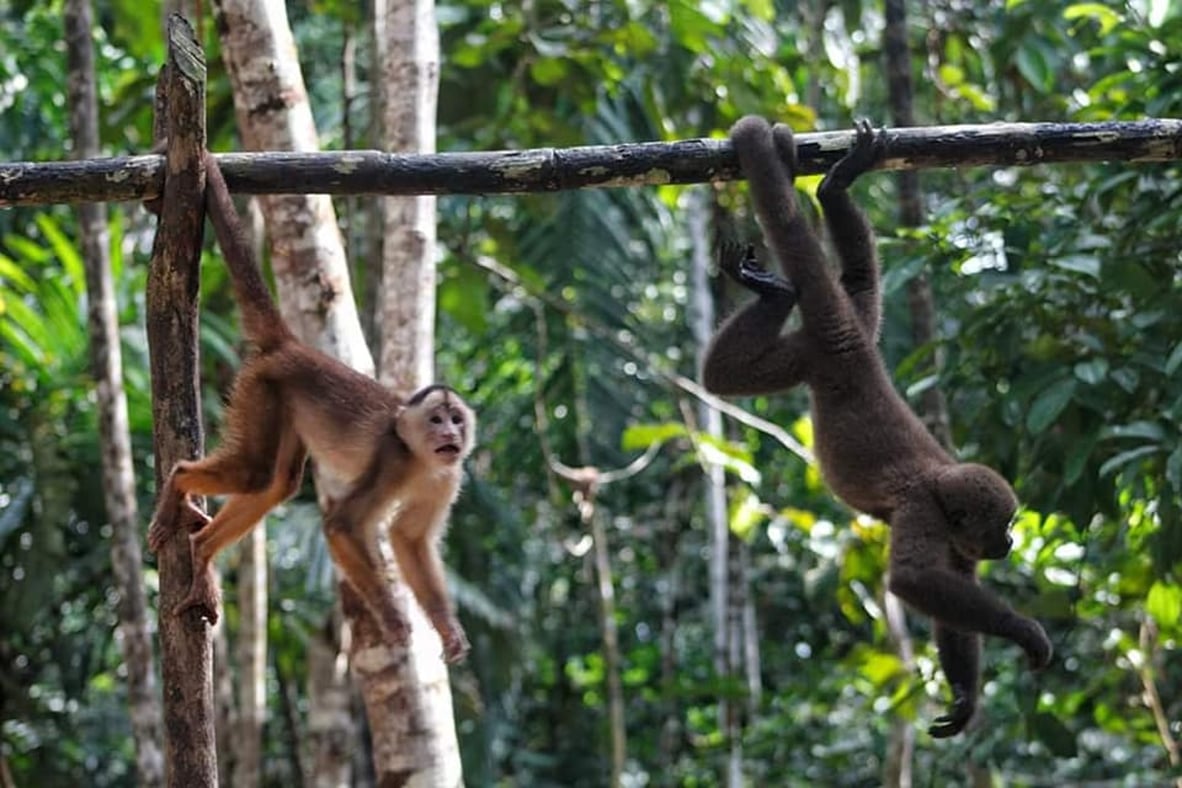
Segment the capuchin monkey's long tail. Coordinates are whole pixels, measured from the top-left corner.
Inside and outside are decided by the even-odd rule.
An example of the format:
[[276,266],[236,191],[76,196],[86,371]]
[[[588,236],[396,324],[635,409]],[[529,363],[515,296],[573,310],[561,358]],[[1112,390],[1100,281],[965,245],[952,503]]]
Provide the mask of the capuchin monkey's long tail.
[[205,201],[207,211],[232,279],[235,296],[241,313],[242,327],[247,339],[254,343],[260,351],[266,352],[294,339],[293,334],[283,319],[263,278],[260,267],[246,238],[245,231],[231,198],[223,176],[214,156],[206,150],[205,157],[206,181]]

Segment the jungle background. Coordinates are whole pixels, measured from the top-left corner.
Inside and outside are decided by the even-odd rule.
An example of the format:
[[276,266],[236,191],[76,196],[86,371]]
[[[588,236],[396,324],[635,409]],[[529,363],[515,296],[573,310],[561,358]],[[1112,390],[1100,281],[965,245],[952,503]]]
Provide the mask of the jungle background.
[[[1182,729],[1182,173],[1177,163],[1110,163],[922,171],[918,222],[900,216],[900,179],[872,172],[854,187],[879,235],[886,297],[882,349],[899,388],[939,427],[943,417],[961,457],[991,464],[1012,480],[1023,502],[1010,558],[986,565],[982,581],[1045,624],[1057,650],[1052,667],[1033,676],[1012,644],[986,640],[980,724],[961,738],[936,742],[923,732],[947,698],[923,618],[893,627],[883,585],[887,528],[834,502],[813,467],[784,444],[811,442],[804,393],[735,402],[788,432],[778,437],[757,421],[710,417],[679,376],[694,379],[704,312],[713,323],[743,298],[702,266],[717,237],[755,237],[740,184],[622,188],[538,195],[439,198],[436,376],[459,390],[479,413],[479,443],[446,540],[445,561],[473,651],[451,674],[456,726],[468,785],[898,785],[900,756],[923,785],[1165,785],[1179,778]],[[134,758],[102,478],[94,385],[89,375],[86,289],[75,210],[61,206],[0,211],[0,741],[5,785],[134,785]],[[493,150],[719,136],[742,114],[761,113],[805,131],[849,129],[857,116],[890,126],[883,6],[857,0],[502,3],[467,0],[436,5],[440,40],[438,150]],[[1175,2],[931,1],[906,7],[916,125],[1182,117],[1182,8]],[[306,743],[320,686],[309,667],[314,641],[332,616],[335,588],[311,487],[268,519],[265,703],[258,770],[245,784],[311,784]],[[9,161],[66,159],[71,149],[60,2],[0,2],[0,156]],[[325,149],[371,147],[371,43],[363,3],[296,0],[286,5],[320,138]],[[104,155],[143,153],[151,145],[153,84],[163,56],[162,8],[137,0],[98,0],[93,27]],[[144,323],[146,266],[155,220],[138,205],[109,206],[108,222],[141,535],[152,507],[151,413]],[[202,274],[202,383],[209,443],[216,443],[221,404],[241,350],[225,269],[209,239]],[[363,197],[336,201],[363,326],[373,326],[375,280]],[[241,150],[216,31],[205,19],[210,148]],[[227,602],[218,675],[234,679],[241,556],[229,550],[221,562]],[[612,471],[644,456],[648,463],[577,504],[554,463]],[[367,784],[364,748],[346,747],[350,783]],[[149,628],[156,615],[154,559],[145,554]],[[227,720],[235,720],[233,687],[218,695]],[[806,206],[818,178],[799,180]]]

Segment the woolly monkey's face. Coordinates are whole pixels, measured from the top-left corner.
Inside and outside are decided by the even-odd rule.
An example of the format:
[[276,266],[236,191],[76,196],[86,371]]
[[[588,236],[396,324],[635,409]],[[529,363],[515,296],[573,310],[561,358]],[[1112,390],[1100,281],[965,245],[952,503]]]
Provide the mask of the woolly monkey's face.
[[938,478],[936,493],[947,520],[951,541],[958,553],[971,560],[996,559],[1005,557],[1013,546],[1009,530],[1017,510],[1017,500],[1010,486],[999,474],[984,466],[973,464],[960,464],[948,469]]

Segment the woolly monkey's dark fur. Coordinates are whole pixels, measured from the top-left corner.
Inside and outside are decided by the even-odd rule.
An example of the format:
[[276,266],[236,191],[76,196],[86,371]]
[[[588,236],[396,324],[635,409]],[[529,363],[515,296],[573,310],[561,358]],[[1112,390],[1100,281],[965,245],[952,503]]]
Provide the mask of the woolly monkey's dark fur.
[[[850,183],[881,156],[881,139],[866,122],[860,123],[852,150],[830,170],[817,191],[842,267],[839,283],[827,268],[821,244],[797,205],[793,181],[797,158],[791,130],[782,124],[772,128],[760,117],[746,117],[733,126],[730,135],[750,187],[752,202],[768,245],[787,279],[759,267],[749,252],[743,259],[723,258],[722,269],[759,296],[723,324],[706,352],[702,374],[705,387],[718,394],[745,395],[779,392],[804,382],[810,389],[817,456],[825,478],[835,494],[853,507],[888,522],[891,526],[889,588],[910,607],[931,617],[941,663],[954,697],[947,715],[936,720],[929,730],[934,737],[955,736],[970,720],[976,710],[982,633],[1007,638],[1023,648],[1033,669],[1048,665],[1053,649],[1042,627],[978,585],[976,561],[1005,557],[1010,547],[1008,528],[1018,505],[1012,489],[1000,475],[981,465],[955,462],[939,445],[896,392],[877,350],[881,293],[873,235],[868,222],[847,193]],[[799,303],[802,328],[782,335],[784,322]]]

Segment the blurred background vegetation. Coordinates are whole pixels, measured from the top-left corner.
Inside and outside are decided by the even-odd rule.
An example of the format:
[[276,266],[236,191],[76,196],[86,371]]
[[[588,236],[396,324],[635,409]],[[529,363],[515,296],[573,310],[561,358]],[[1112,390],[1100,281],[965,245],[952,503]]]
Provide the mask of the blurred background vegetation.
[[[544,408],[549,449],[566,464],[623,467],[657,439],[666,442],[643,472],[598,492],[615,592],[628,749],[626,785],[721,785],[727,752],[716,709],[722,697],[740,709],[744,773],[751,784],[879,784],[896,720],[920,730],[943,708],[943,685],[922,619],[914,618],[915,665],[904,665],[882,615],[885,528],[836,504],[813,469],[767,434],[728,420],[724,442],[691,442],[693,403],[668,375],[694,376],[687,186],[440,199],[438,375],[463,392],[480,414],[479,449],[447,539],[446,557],[474,653],[451,676],[468,784],[602,786],[609,766],[607,696],[593,550],[565,485],[549,476],[535,408]],[[1024,503],[1011,558],[988,565],[984,581],[1047,625],[1058,658],[1034,677],[1012,645],[987,640],[981,726],[950,742],[917,736],[913,768],[925,784],[964,783],[967,764],[1006,785],[1162,785],[1177,779],[1182,720],[1182,170],[1178,164],[1108,164],[923,171],[923,225],[899,230],[896,179],[868,174],[855,189],[879,233],[886,287],[883,348],[898,385],[912,398],[937,385],[948,399],[954,440],[963,456],[992,464],[1012,479]],[[790,122],[800,131],[849,128],[857,115],[888,124],[881,6],[858,0],[579,3],[462,1],[437,5],[442,45],[438,149],[483,150],[718,136],[746,112]],[[130,785],[132,768],[100,478],[94,393],[87,374],[85,292],[72,209],[62,206],[0,211],[0,744],[16,785]],[[1162,1],[1119,3],[933,0],[908,9],[919,125],[1013,121],[1095,121],[1182,116],[1182,6]],[[310,489],[268,521],[271,597],[266,783],[289,779],[289,739],[279,708],[303,709],[306,634],[321,623],[335,595]],[[60,3],[10,0],[0,5],[0,155],[6,160],[62,160],[69,150]],[[140,0],[101,0],[95,6],[103,145],[108,154],[141,153],[150,145],[152,92],[163,53],[160,16]],[[151,444],[143,297],[153,222],[138,205],[113,209],[109,222],[142,513],[151,511]],[[293,0],[288,7],[324,147],[344,148],[346,121],[364,126],[369,76],[362,61],[360,92],[345,104],[340,52],[364,21],[356,2]],[[725,456],[739,590],[758,640],[757,665],[720,677],[714,662],[701,461]],[[216,441],[220,402],[240,344],[223,267],[215,259],[203,269],[202,357],[206,420]],[[208,19],[210,148],[237,149],[230,92]],[[936,307],[936,341],[915,347],[906,284],[922,272],[931,280]],[[809,440],[805,395],[797,394],[737,403]],[[737,183],[705,190],[724,230],[752,232]],[[234,561],[225,561],[228,630],[234,630]],[[365,300],[366,261],[353,254],[355,293]],[[738,297],[715,284],[720,314]],[[515,285],[490,271],[511,268]]]

